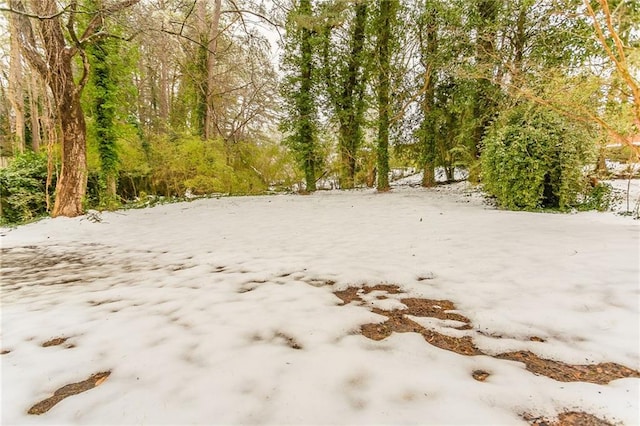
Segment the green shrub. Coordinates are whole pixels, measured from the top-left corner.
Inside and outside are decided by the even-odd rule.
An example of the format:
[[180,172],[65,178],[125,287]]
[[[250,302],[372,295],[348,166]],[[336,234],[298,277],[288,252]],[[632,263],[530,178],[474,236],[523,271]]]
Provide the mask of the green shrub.
[[[193,195],[205,195],[215,193],[238,194],[254,194],[266,192],[271,185],[288,184],[295,179],[289,175],[293,167],[293,161],[286,151],[277,145],[268,142],[254,143],[240,141],[233,143],[226,143],[221,140],[201,140],[198,136],[176,135],[172,138],[157,137],[151,140],[148,164],[148,185],[136,188],[157,195],[182,197],[188,189]],[[121,169],[125,173],[129,172],[130,165]]]
[[501,207],[518,210],[531,210],[543,208],[558,208],[562,210],[578,205],[578,197],[586,192],[586,181],[582,171],[585,165],[592,159],[594,151],[593,139],[589,129],[570,122],[555,112],[537,106],[521,105],[503,114],[493,125],[487,137],[483,140],[484,148],[481,159],[482,181],[487,192],[496,197],[498,203]]
[[[6,168],[0,170],[0,198],[1,208],[0,223],[7,224],[14,224],[28,221],[47,214],[46,207],[46,199],[47,159],[46,154],[37,154],[30,151],[16,156]],[[52,189],[56,183],[52,182]]]

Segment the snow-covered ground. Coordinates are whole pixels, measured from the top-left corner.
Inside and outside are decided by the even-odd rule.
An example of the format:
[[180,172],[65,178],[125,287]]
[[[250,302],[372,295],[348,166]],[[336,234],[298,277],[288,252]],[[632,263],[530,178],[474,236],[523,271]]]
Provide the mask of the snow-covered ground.
[[612,206],[612,210],[621,213],[628,213],[637,218],[640,210],[640,179],[616,179],[605,181],[612,186],[614,195],[614,202]]
[[[639,370],[640,222],[610,213],[548,214],[498,211],[483,204],[482,199],[459,184],[448,189],[397,188],[383,195],[367,190],[294,195],[209,199],[139,210],[103,213],[101,223],[82,218],[47,220],[2,232],[2,312],[1,399],[1,424],[527,424],[520,415],[554,417],[565,410],[584,411],[616,423],[639,424],[640,378],[617,379],[606,385],[577,382],[564,383],[527,371],[522,363],[482,355],[466,356],[431,346],[418,333],[396,333],[378,342],[359,334],[360,325],[387,319],[353,302],[345,306],[332,292],[352,286],[396,284],[409,296],[452,301],[460,314],[470,319],[474,329],[462,331],[446,328],[442,321],[419,320],[436,331],[466,333],[485,354],[526,349],[542,357],[573,364],[614,362]],[[29,408],[66,384],[79,382],[101,371],[112,371],[107,380],[96,388],[65,399],[44,415],[27,415]],[[57,337],[69,338],[60,346],[41,347],[42,343]],[[484,382],[473,380],[472,371],[480,369],[491,374]]]

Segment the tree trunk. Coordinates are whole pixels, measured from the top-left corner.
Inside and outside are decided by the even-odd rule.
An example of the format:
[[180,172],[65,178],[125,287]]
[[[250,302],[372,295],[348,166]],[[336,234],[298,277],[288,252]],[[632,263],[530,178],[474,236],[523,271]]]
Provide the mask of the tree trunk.
[[207,81],[205,127],[205,139],[210,139],[213,135],[213,121],[214,117],[213,104],[213,98],[215,83],[215,72],[219,30],[219,26],[221,14],[221,0],[214,0],[214,9],[209,34],[208,52],[207,61]]
[[206,10],[206,6],[209,0],[199,0],[197,13],[200,23],[200,39],[203,45],[199,47],[204,52],[204,64],[201,93],[202,96],[200,102],[203,102],[200,106],[202,124],[202,137],[206,140],[212,138],[214,128],[213,121],[214,117],[213,102],[215,82],[216,56],[217,52],[220,20],[222,11],[221,8],[221,0],[213,0],[214,9],[210,24],[207,24]]
[[526,27],[526,17],[527,7],[523,4],[521,4],[518,12],[518,16],[516,24],[516,30],[514,44],[514,60],[512,73],[513,83],[515,87],[519,86],[522,82],[520,81],[523,74],[523,68],[524,64],[523,62],[527,40]]
[[74,88],[67,85],[67,89],[63,93],[62,100],[56,101],[59,114],[59,118],[62,134],[62,161],[61,173],[56,186],[56,194],[52,216],[63,216],[74,217],[83,214],[83,203],[86,192],[87,176],[86,137],[86,125],[81,107],[79,94],[75,92]]
[[20,42],[18,36],[18,27],[15,15],[10,13],[8,16],[10,31],[10,57],[8,87],[8,97],[13,110],[13,115],[10,120],[11,130],[14,135],[14,140],[12,146],[13,150],[17,152],[23,152],[25,148],[25,118],[23,90],[22,83],[23,79],[22,58],[20,47]]
[[435,91],[437,71],[436,57],[438,49],[438,35],[437,12],[434,6],[428,1],[424,15],[424,22],[423,27],[419,31],[421,62],[424,69],[423,86],[424,92],[421,106],[423,118],[421,125],[421,155],[423,174],[422,187],[432,187],[436,185],[435,172],[436,146],[436,130],[434,124]]
[[366,1],[355,4],[355,17],[350,37],[351,44],[346,77],[341,98],[335,105],[340,118],[340,133],[341,137],[340,144],[342,160],[342,170],[341,187],[346,189],[355,187],[356,161],[361,141],[361,130],[363,123],[365,77],[364,66],[364,52],[366,33],[366,25],[368,10]]
[[42,80],[38,78],[37,74],[31,72],[31,79],[29,92],[30,110],[31,134],[31,147],[34,152],[39,152],[42,141],[41,109]]
[[[105,16],[134,5],[141,0],[122,0],[101,9],[101,13],[92,15],[80,38],[76,32],[77,2],[69,2],[67,20],[63,23],[57,0],[33,0],[28,3],[35,14],[41,17],[37,19],[38,31],[34,31],[31,20],[24,15],[19,15],[17,33],[20,37],[22,52],[34,70],[38,72],[49,87],[53,96],[53,106],[57,113],[57,119],[61,132],[62,151],[61,160],[61,173],[57,182],[56,194],[52,216],[77,216],[83,213],[83,203],[86,192],[87,181],[86,126],[80,100],[80,94],[87,80],[89,68],[83,48],[102,26]],[[83,75],[76,81],[73,70],[75,64],[74,57],[79,53],[83,57]],[[25,11],[25,6],[22,0],[11,0],[10,4],[13,10]],[[68,47],[67,40],[74,42]]]
[[[61,173],[56,186],[56,194],[52,216],[66,216],[73,217],[83,214],[83,203],[86,192],[87,178],[86,135],[86,126],[80,100],[80,92],[81,86],[76,85],[72,68],[73,55],[71,49],[66,47],[60,19],[39,20],[39,25],[46,54],[46,58],[49,72],[44,75],[52,91],[62,135]],[[43,0],[36,12],[44,15],[56,14],[57,9],[56,0]]]
[[[298,109],[301,120],[298,136],[304,148],[304,164],[303,166],[305,175],[306,191],[311,192],[316,191],[316,164],[315,141],[313,118],[315,107],[313,97],[313,47],[312,42],[313,34],[311,29],[303,27],[301,31],[301,40],[300,51],[301,55],[300,92],[297,97]],[[308,16],[312,16],[312,8],[310,0],[301,0],[300,5],[300,12]]]
[[389,142],[390,112],[391,56],[391,31],[393,16],[395,14],[394,5],[394,0],[381,0],[380,5],[377,47],[378,64],[379,68],[378,83],[378,135],[377,158],[378,184],[376,189],[380,192],[385,192],[390,190],[389,180],[388,176],[389,170],[389,156],[388,152]]
[[354,134],[354,129],[345,123],[346,124],[340,124],[339,133],[339,147],[341,159],[341,168],[340,187],[343,189],[352,189],[355,185],[355,174],[356,166],[355,149],[355,144],[353,144]]

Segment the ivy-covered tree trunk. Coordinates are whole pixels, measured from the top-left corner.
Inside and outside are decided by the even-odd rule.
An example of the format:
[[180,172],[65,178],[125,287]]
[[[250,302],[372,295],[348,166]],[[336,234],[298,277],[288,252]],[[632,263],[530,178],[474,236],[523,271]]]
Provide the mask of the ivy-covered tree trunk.
[[117,46],[114,40],[108,39],[98,39],[88,50],[89,60],[93,70],[92,81],[95,92],[92,104],[95,116],[96,133],[100,158],[101,170],[105,185],[105,191],[104,195],[108,204],[116,200],[118,164],[118,155],[116,145],[116,137],[114,127],[116,100],[115,96],[117,89],[112,67],[113,59]]
[[[298,99],[298,105],[301,121],[299,131],[299,137],[305,152],[304,168],[306,188],[307,191],[316,191],[316,162],[314,145],[315,141],[313,118],[315,111],[312,91],[313,85],[313,61],[312,32],[310,28],[304,26],[301,31],[301,71],[300,76],[301,80],[300,89],[300,93]],[[300,5],[300,11],[307,16],[311,16],[312,12],[310,0],[301,0]]]
[[390,190],[389,180],[388,176],[389,172],[389,136],[391,104],[390,100],[392,37],[391,33],[397,7],[396,4],[397,0],[381,0],[377,26],[378,34],[376,46],[378,63],[378,88],[377,92],[378,110],[377,162],[377,191],[384,192]]
[[317,150],[316,133],[316,100],[315,96],[316,72],[314,65],[314,46],[316,42],[316,33],[313,27],[314,16],[311,0],[300,0],[290,12],[287,18],[287,27],[284,62],[284,69],[287,74],[283,88],[283,95],[286,105],[288,116],[282,127],[289,134],[285,141],[295,153],[300,167],[304,174],[306,191],[311,192],[316,190],[316,180],[319,158]]
[[[326,89],[339,125],[338,134],[338,143],[341,163],[340,172],[340,187],[346,189],[354,187],[357,168],[358,151],[362,141],[362,132],[365,103],[365,90],[368,76],[365,44],[367,35],[366,30],[367,18],[369,9],[367,2],[360,1],[355,3],[353,16],[348,33],[348,49],[331,52],[332,36],[332,29],[329,25],[323,32],[323,74]],[[343,63],[347,64],[343,68],[339,65]]]
[[423,96],[421,104],[422,114],[422,120],[419,131],[421,150],[421,167],[423,172],[422,187],[432,187],[436,184],[435,175],[436,143],[434,120],[435,90],[437,75],[437,63],[436,56],[438,48],[437,23],[437,12],[432,0],[427,0],[425,6],[418,30],[418,34],[420,46],[421,64],[424,70],[423,81]]

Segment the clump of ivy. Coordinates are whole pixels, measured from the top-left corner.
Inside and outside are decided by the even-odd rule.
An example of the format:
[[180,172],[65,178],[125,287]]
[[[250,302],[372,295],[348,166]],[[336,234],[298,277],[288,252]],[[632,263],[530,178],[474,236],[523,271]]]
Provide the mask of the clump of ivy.
[[[6,225],[16,224],[30,221],[43,216],[47,215],[46,202],[47,158],[46,154],[41,154],[28,151],[13,158],[8,167],[0,170],[0,200],[1,206],[0,223]],[[55,187],[55,182],[52,182],[52,187]]]
[[[585,165],[593,161],[595,152],[594,137],[590,128],[570,121],[556,112],[536,105],[522,104],[502,114],[496,121],[483,141],[484,149],[482,155],[482,180],[485,190],[495,198],[500,207],[515,210],[533,210],[546,209],[567,210],[578,206],[589,190],[588,182],[583,173]],[[595,198],[589,199],[595,202]]]

